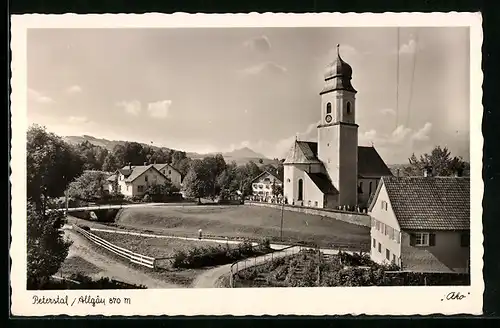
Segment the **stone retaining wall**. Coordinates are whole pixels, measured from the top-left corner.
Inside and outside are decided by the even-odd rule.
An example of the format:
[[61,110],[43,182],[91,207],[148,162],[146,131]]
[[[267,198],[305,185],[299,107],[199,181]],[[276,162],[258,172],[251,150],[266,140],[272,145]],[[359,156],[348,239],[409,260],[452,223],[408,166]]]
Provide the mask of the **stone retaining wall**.
[[[371,226],[370,216],[366,214],[341,211],[337,210],[329,209],[321,209],[317,208],[307,207],[292,205],[284,205],[284,209],[288,211],[293,211],[313,215],[317,215],[334,219],[357,225],[369,227]],[[267,203],[263,202],[245,201],[245,204],[256,206],[270,207],[271,208],[281,209],[282,205],[281,204]]]

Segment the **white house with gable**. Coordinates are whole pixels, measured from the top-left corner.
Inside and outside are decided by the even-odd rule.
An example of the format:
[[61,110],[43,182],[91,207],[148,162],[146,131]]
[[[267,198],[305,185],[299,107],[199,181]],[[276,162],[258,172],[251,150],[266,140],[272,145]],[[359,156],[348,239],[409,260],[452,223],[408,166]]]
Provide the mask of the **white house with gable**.
[[[117,192],[130,197],[143,196],[148,187],[152,185],[162,185],[169,179],[157,169],[152,163],[151,165],[135,166],[129,165],[117,170],[116,172],[107,179],[110,192]],[[116,186],[117,190],[114,190]]]
[[172,166],[168,164],[153,164],[155,168],[165,176],[169,178],[173,185],[179,189],[181,189],[182,176],[180,172]]
[[422,272],[468,272],[470,256],[470,179],[465,177],[382,177],[370,206],[369,212],[372,219],[371,230],[371,259],[378,263],[394,263],[404,270]]

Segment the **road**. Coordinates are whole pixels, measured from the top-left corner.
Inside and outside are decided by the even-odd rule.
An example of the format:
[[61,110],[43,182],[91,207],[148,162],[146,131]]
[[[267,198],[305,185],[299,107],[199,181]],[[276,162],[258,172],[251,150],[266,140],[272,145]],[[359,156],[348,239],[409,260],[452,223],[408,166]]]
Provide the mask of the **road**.
[[120,262],[100,252],[95,251],[89,241],[84,237],[73,231],[64,229],[64,231],[66,236],[73,241],[69,251],[68,257],[78,256],[98,267],[103,271],[97,275],[101,277],[106,277],[124,282],[130,284],[143,285],[149,288],[163,288],[181,288],[182,286],[177,285],[157,279],[146,273],[135,269]]
[[[79,211],[89,211],[107,209],[115,209],[130,208],[145,207],[162,206],[175,207],[179,208],[184,207],[210,208],[214,208],[214,206],[219,207],[229,207],[235,205],[199,205],[195,203],[141,203],[137,204],[133,204],[113,205],[100,205],[81,207],[77,207],[67,208],[68,212]],[[53,211],[65,211],[65,208],[59,208],[55,209],[46,209],[47,213]]]

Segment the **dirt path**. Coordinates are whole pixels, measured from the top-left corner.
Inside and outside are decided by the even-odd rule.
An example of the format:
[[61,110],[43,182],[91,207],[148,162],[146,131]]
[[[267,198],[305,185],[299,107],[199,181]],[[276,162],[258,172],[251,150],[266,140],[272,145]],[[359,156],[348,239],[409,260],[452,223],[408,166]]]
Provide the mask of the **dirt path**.
[[97,275],[99,276],[111,278],[131,284],[144,285],[148,288],[181,288],[181,286],[159,280],[143,272],[134,269],[107,256],[94,250],[91,246],[89,241],[84,237],[73,231],[69,230],[65,230],[65,235],[73,241],[69,251],[68,257],[79,256],[103,270]]

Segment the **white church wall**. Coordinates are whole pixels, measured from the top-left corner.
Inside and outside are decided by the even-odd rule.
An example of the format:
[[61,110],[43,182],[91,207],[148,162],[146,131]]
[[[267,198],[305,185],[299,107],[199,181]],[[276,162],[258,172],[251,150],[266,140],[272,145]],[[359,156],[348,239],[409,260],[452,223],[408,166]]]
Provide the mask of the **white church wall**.
[[[286,165],[284,171],[285,183],[284,194],[288,201],[288,204],[300,206],[318,207],[322,208],[324,201],[324,195],[310,178],[306,172],[300,169],[304,165]],[[299,200],[299,180],[302,180],[302,200]],[[304,166],[307,168],[310,166],[306,165]]]

